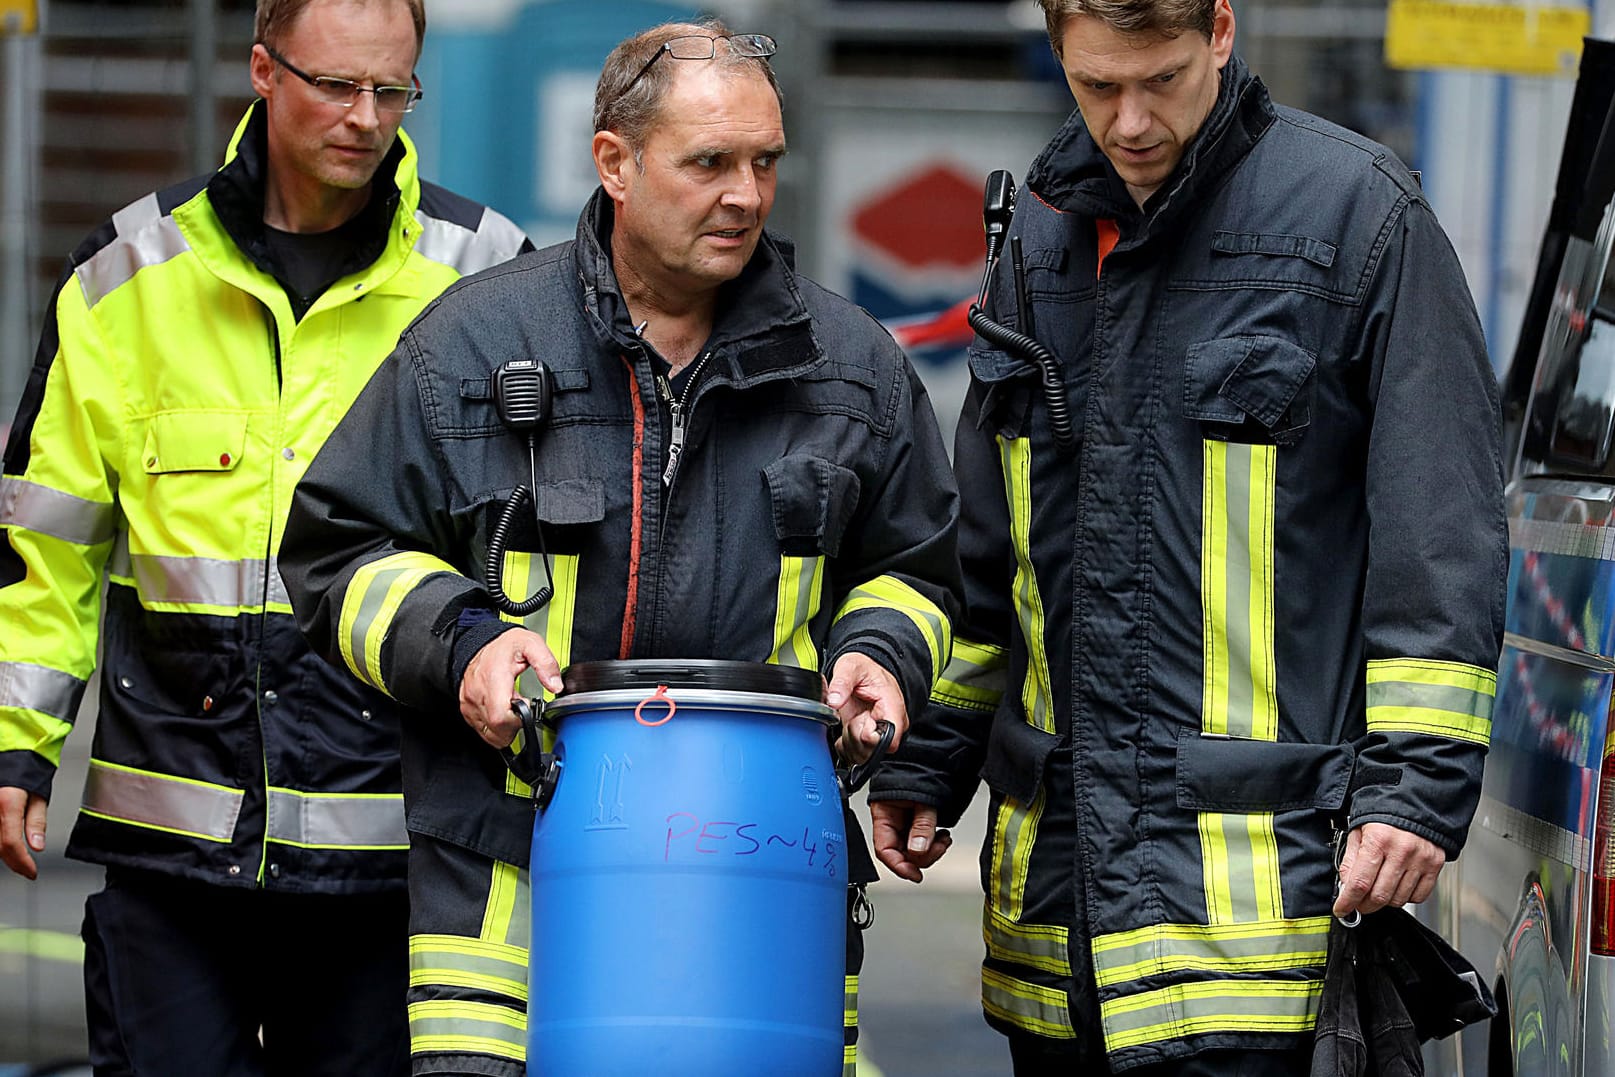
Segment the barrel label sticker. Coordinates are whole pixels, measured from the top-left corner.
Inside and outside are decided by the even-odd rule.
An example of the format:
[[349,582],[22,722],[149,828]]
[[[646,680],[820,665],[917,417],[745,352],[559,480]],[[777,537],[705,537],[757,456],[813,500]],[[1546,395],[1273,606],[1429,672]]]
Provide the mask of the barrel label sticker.
[[841,833],[822,828],[816,836],[808,825],[799,833],[780,834],[757,822],[703,820],[691,813],[679,811],[668,815],[663,861],[683,860],[690,854],[702,856],[764,857],[779,863],[794,863],[807,871],[838,878],[844,837]]

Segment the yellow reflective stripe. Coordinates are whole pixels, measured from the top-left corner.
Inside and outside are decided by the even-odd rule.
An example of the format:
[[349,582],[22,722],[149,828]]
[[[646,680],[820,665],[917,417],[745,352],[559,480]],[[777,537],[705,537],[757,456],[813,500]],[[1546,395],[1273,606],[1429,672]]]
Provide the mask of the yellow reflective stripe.
[[8,927],[0,924],[0,954],[17,954],[27,959],[56,961],[72,964],[82,964],[84,953],[84,943],[80,937],[63,932]]
[[1233,973],[1268,972],[1325,965],[1330,917],[1322,917],[1215,925],[1161,924],[1096,937],[1092,942],[1096,984],[1101,987],[1119,985],[1157,975],[1189,971]]
[[1209,922],[1215,924],[1283,919],[1283,914],[1274,813],[1221,813],[1205,812],[1198,815],[1203,861],[1203,875]]
[[1012,797],[1004,796],[997,809],[994,820],[987,895],[990,908],[1009,921],[1019,922],[1024,912],[1024,896],[1029,864],[1046,798],[1045,789],[1040,787],[1030,806],[1023,806]]
[[1462,663],[1409,658],[1371,660],[1367,665],[1367,727],[1372,732],[1404,732],[1436,735],[1485,745],[1489,744],[1492,712],[1496,693],[1496,672]]
[[1007,671],[1006,649],[994,645],[980,644],[955,637],[950,657],[930,696],[932,702],[962,709],[990,712],[996,709],[1004,689]]
[[501,861],[495,861],[491,873],[489,894],[481,931],[481,939],[525,949],[530,937],[530,890],[527,870]]
[[268,787],[267,841],[303,848],[366,850],[408,849],[402,794],[314,793],[278,787]]
[[982,1001],[984,1010],[998,1018],[1034,1034],[1059,1039],[1074,1039],[1076,1034],[1070,1016],[1066,992],[1020,980],[986,967],[982,971]]
[[528,997],[528,957],[525,948],[458,936],[426,934],[410,937],[410,986],[425,987],[436,985],[463,987],[505,996],[525,1005]]
[[1069,957],[1069,930],[1063,926],[1023,924],[1012,921],[989,906],[984,906],[983,935],[988,955],[1002,961],[1036,968],[1062,976],[1072,975]]
[[[577,595],[579,555],[556,555],[551,558],[553,573],[551,601],[523,620],[524,627],[545,639],[560,668],[564,669],[569,663]],[[527,596],[537,590],[528,586],[535,566],[542,572],[544,564],[542,556],[515,551],[506,553],[502,586],[508,595]],[[528,697],[553,698],[553,694],[541,684],[535,672],[529,669],[522,672],[517,681],[516,690]],[[531,787],[506,770],[505,793],[526,798],[531,796]],[[523,734],[518,734],[518,741],[512,745],[513,750],[521,750]],[[514,615],[500,613],[501,620],[516,621]],[[547,743],[540,747],[546,751],[551,745]],[[544,730],[551,739],[554,735]]]
[[825,561],[824,557],[781,556],[773,631],[773,645],[768,659],[769,663],[813,670],[819,669],[819,652],[811,634],[811,622],[821,609]]
[[1225,816],[1220,813],[1199,813],[1197,820],[1201,846],[1204,888],[1209,922],[1215,925],[1234,921],[1231,881],[1229,875],[1229,857],[1225,832]]
[[91,758],[80,809],[85,814],[115,822],[226,844],[233,837],[244,794],[243,790],[192,779],[134,768]]
[[358,568],[345,590],[338,626],[338,644],[345,663],[354,674],[366,683],[382,691],[386,688],[379,661],[380,651],[392,624],[392,618],[407,595],[424,579],[439,572],[456,573],[445,561],[424,553],[407,551],[378,559]]
[[856,1028],[858,1023],[858,977],[854,975],[846,975],[844,979],[844,1025],[849,1028]]
[[1202,730],[1207,733],[1273,741],[1277,735],[1276,673],[1274,651],[1274,505],[1276,494],[1276,446],[1237,444],[1208,439],[1204,443],[1203,482],[1202,584],[1204,671]]
[[1174,985],[1101,1003],[1101,1014],[1107,1052],[1113,1052],[1150,1043],[1180,1039],[1203,1033],[1276,1032],[1306,1032],[1314,1026],[1322,987],[1321,979],[1293,981],[1225,979]]
[[851,613],[864,609],[889,609],[904,615],[918,628],[927,645],[931,661],[929,677],[932,684],[942,670],[951,649],[951,623],[939,607],[902,580],[889,575],[882,575],[853,588],[835,616],[837,620]]
[[[856,1044],[846,1044],[843,1050],[843,1064],[842,1077],[860,1077]],[[875,1072],[869,1065],[863,1067],[865,1077]]]
[[1028,723],[1046,732],[1054,732],[1053,695],[1045,641],[1045,616],[1031,555],[1030,439],[1008,439],[1000,437],[999,442],[1016,564],[1012,593],[1018,622],[1028,649],[1028,665],[1021,693],[1023,707]]
[[[1208,734],[1269,741],[1278,739],[1274,613],[1274,532],[1277,450],[1273,445],[1250,445],[1207,439],[1203,443],[1203,486],[1201,566],[1203,650],[1202,731]],[[1202,813],[1198,819],[1208,920],[1215,925],[1284,918],[1273,813]]]
[[444,1000],[426,1000],[408,1003],[408,1012],[412,1055],[448,1052],[458,1052],[496,1056],[523,1063],[526,1056],[526,1016],[519,1011],[495,1004]]

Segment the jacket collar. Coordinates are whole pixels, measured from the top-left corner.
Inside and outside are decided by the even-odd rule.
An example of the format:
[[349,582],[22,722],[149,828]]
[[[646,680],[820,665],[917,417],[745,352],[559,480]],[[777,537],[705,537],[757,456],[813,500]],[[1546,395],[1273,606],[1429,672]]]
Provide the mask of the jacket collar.
[[1123,236],[1120,246],[1135,246],[1171,229],[1172,224],[1190,210],[1199,197],[1215,188],[1260,139],[1277,117],[1262,80],[1253,75],[1239,56],[1232,55],[1222,71],[1216,103],[1175,170],[1141,208],[1133,201],[1119,175],[1091,137],[1079,111],[1074,110],[1064,125],[1030,166],[1026,185],[1040,198],[1058,210],[1117,220]]
[[[704,350],[713,354],[705,382],[723,381],[740,388],[776,378],[796,376],[824,362],[794,271],[794,246],[786,237],[766,231],[740,276],[719,290],[713,330]],[[627,305],[617,281],[609,252],[614,216],[613,203],[598,187],[579,218],[574,249],[574,260],[592,328],[605,346],[627,350],[640,346]]]
[[[258,99],[249,109],[227,149],[225,163],[208,182],[207,195],[223,227],[240,250],[263,272],[278,278],[278,269],[267,245],[263,218],[268,158],[266,105]],[[374,263],[387,248],[391,224],[402,195],[400,184],[414,184],[413,148],[401,131],[376,173],[369,201],[360,212],[355,230],[362,238],[355,244],[341,268],[341,276],[356,272]]]

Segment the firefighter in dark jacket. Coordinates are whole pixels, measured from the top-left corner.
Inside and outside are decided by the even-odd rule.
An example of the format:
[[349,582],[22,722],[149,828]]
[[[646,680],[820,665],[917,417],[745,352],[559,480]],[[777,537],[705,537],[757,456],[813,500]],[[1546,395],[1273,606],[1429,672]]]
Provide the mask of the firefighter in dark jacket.
[[[506,771],[499,754],[520,728],[510,709],[513,685],[529,696],[560,689],[559,668],[585,660],[668,657],[767,661],[828,671],[828,697],[867,756],[881,716],[903,729],[947,660],[955,596],[957,495],[928,399],[899,349],[870,316],[794,272],[790,245],[764,230],[785,143],[767,36],[735,35],[717,23],[667,25],[626,40],[609,56],[597,87],[593,154],[602,185],[582,214],[575,237],[450,290],[411,327],[297,489],[281,563],[300,623],[317,649],[412,709],[404,734],[405,805],[411,837],[411,1019],[415,1072],[523,1073],[528,932],[527,864],[534,816],[528,788]],[[505,362],[541,359],[553,373],[553,404],[537,438],[535,483],[524,440],[502,423],[489,385]],[[497,586],[516,601],[550,586],[554,598],[522,623],[498,612],[482,574],[494,527],[513,488],[536,483],[536,507],[518,513]],[[849,979],[847,1068],[855,1063],[855,978]]]
[[419,179],[418,156],[399,124],[421,93],[413,74],[425,26],[419,0],[259,0],[250,75],[258,100],[238,125],[221,170],[133,202],[78,246],[55,293],[0,477],[0,860],[30,879],[45,843],[45,807],[61,752],[100,649],[100,704],[83,800],[66,855],[107,866],[106,888],[88,899],[83,929],[91,1059],[99,1073],[362,1075],[407,1072],[405,834],[398,757],[398,706],[323,664],[299,635],[274,563],[292,488],[326,435],[420,309],[457,278],[532,248],[510,220]]
[[[1318,1004],[1330,915],[1425,899],[1443,862],[1459,852],[1478,798],[1500,647],[1506,549],[1494,382],[1461,268],[1416,182],[1385,147],[1271,100],[1233,52],[1234,16],[1227,0],[1042,0],[1052,44],[1079,107],[1031,167],[1009,231],[1022,244],[1025,319],[1008,263],[994,274],[985,314],[1044,343],[1058,393],[1047,393],[1032,348],[999,332],[977,340],[956,448],[966,606],[949,668],[902,748],[872,784],[876,854],[915,881],[946,845],[932,835],[958,818],[982,779],[990,789],[982,997],[988,1022],[1008,1036],[1017,1073],[1303,1073]],[[1346,829],[1338,899],[1330,845],[1335,821]],[[1061,405],[1069,409],[1070,438],[1055,437]]]

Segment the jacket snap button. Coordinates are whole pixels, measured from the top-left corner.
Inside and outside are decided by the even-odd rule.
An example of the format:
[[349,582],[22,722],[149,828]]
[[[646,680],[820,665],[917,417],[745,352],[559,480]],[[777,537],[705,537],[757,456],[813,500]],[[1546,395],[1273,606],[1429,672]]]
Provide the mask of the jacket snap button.
[[232,876],[239,876],[241,871],[240,867],[237,865],[230,865],[227,870],[228,874]]
[[283,449],[283,457],[287,460],[291,460],[295,458],[295,452],[292,448],[288,447]]
[[373,716],[371,710],[365,709],[367,710],[362,710],[361,715],[362,720],[367,721],[371,721]]
[[231,457],[229,453],[222,453],[219,458],[220,466],[228,467],[231,461]]
[[278,697],[277,693],[273,690],[266,690],[263,695],[265,702],[272,705],[277,701]]
[[131,688],[133,683],[131,679],[126,676],[120,677],[118,682],[120,686],[125,689]]
[[146,467],[155,467],[158,459],[155,455],[147,458],[146,463]]
[[277,878],[279,877],[280,871],[278,864],[270,864],[268,869],[271,876]]
[[207,694],[202,701],[202,709],[204,712],[211,711],[214,705],[214,698]]

